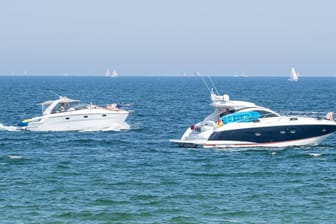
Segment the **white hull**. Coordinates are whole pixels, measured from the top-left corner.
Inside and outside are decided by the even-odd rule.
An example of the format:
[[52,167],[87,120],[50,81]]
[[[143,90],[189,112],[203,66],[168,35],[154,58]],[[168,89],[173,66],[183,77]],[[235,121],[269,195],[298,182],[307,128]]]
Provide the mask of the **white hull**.
[[321,142],[326,138],[332,134],[327,134],[327,135],[316,137],[310,138],[291,141],[278,142],[262,143],[249,142],[237,141],[215,141],[187,140],[183,140],[173,139],[169,141],[175,143],[183,147],[193,147],[214,148],[224,148],[245,147],[285,147],[296,146],[313,145],[317,145]]
[[33,131],[75,131],[90,130],[115,129],[121,129],[124,124],[127,117],[129,113],[126,111],[110,111],[106,110],[102,111],[97,109],[93,110],[88,109],[74,112],[66,112],[62,113],[54,114],[38,117],[33,118],[25,129]]
[[[313,128],[313,126],[320,127],[321,130],[328,126],[336,127],[336,122],[325,120],[319,120],[311,118],[299,117],[292,121],[290,117],[277,117],[275,118],[267,118],[263,119],[259,122],[235,123],[226,124],[219,128],[218,128],[212,123],[207,121],[208,125],[203,126],[204,130],[196,131],[188,128],[180,140],[170,140],[182,146],[203,147],[257,147],[255,146],[276,147],[298,146],[307,145],[316,145],[332,134],[327,133],[325,134],[318,133],[317,136],[305,137],[295,139],[291,139],[291,137],[299,134],[294,132],[287,135],[288,139],[285,138],[280,141],[273,141],[257,142],[261,138],[263,134],[254,138],[256,142],[252,141],[226,140],[208,140],[212,134],[217,132],[234,131],[239,138],[244,138],[239,133],[243,133],[250,136],[259,133],[265,133],[265,129],[274,128],[274,123],[279,130],[284,130],[284,133],[278,132],[274,134],[274,139],[278,135],[286,135],[289,131],[294,130],[298,127],[303,127],[308,125]],[[245,130],[244,132],[238,132],[241,130]],[[308,131],[312,128],[308,128],[307,131]],[[198,124],[204,123],[202,122]]]

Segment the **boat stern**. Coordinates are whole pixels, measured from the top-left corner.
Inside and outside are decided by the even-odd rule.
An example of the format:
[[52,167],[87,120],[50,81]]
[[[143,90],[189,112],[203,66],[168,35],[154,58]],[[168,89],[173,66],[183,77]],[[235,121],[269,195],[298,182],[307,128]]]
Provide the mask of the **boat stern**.
[[27,127],[28,125],[31,120],[32,119],[25,119],[21,121],[17,124],[17,126],[22,127]]
[[178,144],[179,146],[186,147],[196,147],[203,146],[207,141],[210,136],[214,131],[216,127],[216,126],[215,122],[211,121],[205,121],[203,122],[198,123],[195,125],[191,125],[185,132],[181,138],[182,139],[171,139],[170,142]]

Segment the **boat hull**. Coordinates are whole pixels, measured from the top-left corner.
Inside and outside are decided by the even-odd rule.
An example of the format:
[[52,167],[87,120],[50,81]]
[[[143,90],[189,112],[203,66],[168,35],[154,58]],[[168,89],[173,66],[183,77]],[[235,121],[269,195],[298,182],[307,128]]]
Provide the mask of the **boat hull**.
[[216,141],[212,140],[208,141],[202,141],[182,140],[173,139],[169,141],[171,142],[177,144],[181,147],[192,148],[202,147],[205,148],[222,148],[249,147],[285,147],[296,146],[313,145],[317,145],[321,142],[326,138],[332,134],[327,134],[329,135],[324,135],[322,136],[304,139],[295,140],[291,141],[273,142],[259,143],[254,142],[232,141],[220,141],[222,140]]
[[286,142],[295,141],[303,139],[309,139],[330,134],[336,130],[336,125],[319,124],[321,125],[295,125],[273,126],[260,127],[254,128],[250,128],[234,130],[216,131],[211,134],[208,140],[211,141],[219,141],[217,140],[225,141],[229,141],[252,142],[262,144],[268,143],[279,142]]
[[213,113],[207,116],[204,120],[193,125],[185,131],[180,140],[170,140],[180,146],[193,147],[236,147],[253,147],[257,146],[278,147],[312,145],[318,144],[334,132],[336,131],[336,123],[333,118],[333,112],[329,112],[326,117],[315,117],[297,116],[293,114],[289,116],[283,116],[265,107],[258,106],[253,103],[242,101],[232,101],[226,93],[222,96],[216,95],[212,89],[211,94],[211,105],[216,109]]
[[120,111],[105,111],[102,113],[89,110],[76,113],[71,113],[52,114],[48,116],[37,117],[30,120],[25,128],[26,130],[37,131],[91,131],[109,129],[113,130],[117,130],[122,128],[129,113],[126,111],[118,112]]
[[292,146],[315,145],[319,144],[322,141],[336,131],[336,123],[334,122],[327,124],[293,125],[266,126],[245,128],[230,130],[225,130],[210,131],[198,134],[195,130],[188,129],[183,136],[181,140],[172,140],[170,141],[184,147],[255,147],[259,146],[270,147],[285,147]]

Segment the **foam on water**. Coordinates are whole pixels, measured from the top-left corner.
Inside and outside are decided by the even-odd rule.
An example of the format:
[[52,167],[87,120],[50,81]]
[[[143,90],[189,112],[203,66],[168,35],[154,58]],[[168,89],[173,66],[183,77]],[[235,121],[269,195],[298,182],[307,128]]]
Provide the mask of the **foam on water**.
[[89,129],[83,130],[80,132],[86,132],[101,131],[121,131],[130,130],[131,128],[131,126],[125,122],[121,127],[117,126],[119,127],[112,126],[107,128],[99,129]]
[[121,127],[115,128],[117,127],[112,127],[101,129],[101,131],[123,131],[130,130],[131,128],[131,126],[125,122]]
[[0,131],[19,131],[20,129],[18,127],[14,126],[7,126],[0,123]]
[[317,157],[321,156],[321,154],[317,153],[309,153],[310,156]]
[[18,155],[8,155],[8,158],[11,159],[23,159],[23,157]]

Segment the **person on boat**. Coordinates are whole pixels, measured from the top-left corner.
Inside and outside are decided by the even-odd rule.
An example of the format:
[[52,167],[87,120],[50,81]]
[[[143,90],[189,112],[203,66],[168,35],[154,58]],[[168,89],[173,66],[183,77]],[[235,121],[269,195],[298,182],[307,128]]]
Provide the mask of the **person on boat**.
[[229,108],[225,108],[225,111],[220,114],[220,118],[221,117],[226,115],[231,113],[230,112]]
[[60,112],[64,112],[65,110],[66,104],[64,103],[62,103],[59,110]]
[[88,106],[89,109],[93,109],[96,108],[92,102],[90,102]]
[[106,109],[113,111],[119,111],[119,108],[114,104],[107,104],[106,107]]
[[334,112],[329,112],[328,114],[327,112],[326,119],[329,120],[333,121],[334,120],[333,116]]

